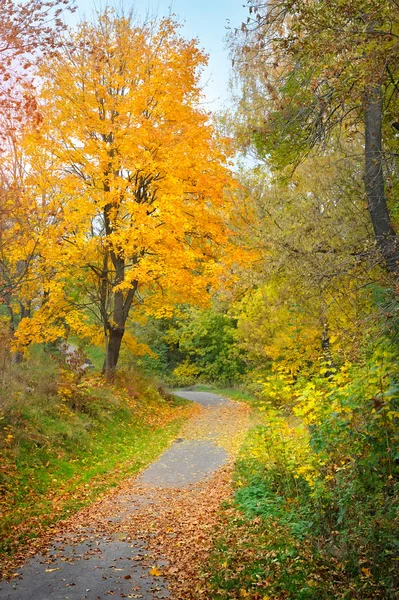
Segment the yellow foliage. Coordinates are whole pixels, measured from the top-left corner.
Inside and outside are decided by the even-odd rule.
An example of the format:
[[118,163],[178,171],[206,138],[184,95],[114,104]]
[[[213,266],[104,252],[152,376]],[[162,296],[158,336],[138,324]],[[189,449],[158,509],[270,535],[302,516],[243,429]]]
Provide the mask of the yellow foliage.
[[186,361],[174,369],[173,373],[174,377],[183,383],[185,382],[189,383],[199,374],[200,370],[198,367],[193,364],[187,359]]
[[[33,317],[23,320],[15,342],[22,348],[32,341],[52,340],[73,333],[97,343],[100,334],[110,338],[112,332],[124,331],[130,308],[161,318],[170,317],[177,302],[207,303],[207,290],[217,285],[222,269],[221,256],[227,254],[228,236],[225,219],[230,210],[230,201],[225,191],[234,184],[229,170],[230,142],[217,137],[208,113],[200,107],[201,98],[200,73],[207,59],[194,40],[185,40],[178,34],[178,25],[170,18],[138,26],[126,18],[118,18],[110,11],[104,11],[96,24],[82,23],[72,35],[68,44],[41,65],[42,84],[39,102],[43,122],[25,138],[25,148],[32,166],[26,185],[32,198],[46,197],[42,207],[45,216],[35,236],[26,237],[26,241],[37,246],[41,276],[36,280],[36,300]],[[140,354],[145,351],[130,339],[129,346]]]
[[310,445],[310,436],[306,424],[302,422],[289,423],[285,417],[279,415],[277,411],[269,408],[263,416],[262,422],[266,425],[266,429],[261,429],[252,438],[246,450],[248,454],[265,464],[267,468],[279,467],[294,479],[301,477],[312,487],[320,468],[322,459],[314,453]]

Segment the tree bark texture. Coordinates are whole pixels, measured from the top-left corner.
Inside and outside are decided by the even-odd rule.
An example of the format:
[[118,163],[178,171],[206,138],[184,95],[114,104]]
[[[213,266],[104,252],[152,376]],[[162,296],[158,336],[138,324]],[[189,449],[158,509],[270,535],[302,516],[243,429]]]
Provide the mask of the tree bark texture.
[[[108,319],[104,309],[104,316],[106,319],[104,330],[106,335],[106,355],[103,369],[108,379],[112,378],[115,372],[119,357],[122,341],[125,331],[125,326],[134,297],[138,287],[138,281],[133,281],[128,292],[116,291],[111,291],[112,303],[112,320]],[[121,283],[125,281],[125,260],[112,248],[110,255],[114,273],[113,289]],[[131,259],[134,263],[135,258]]]
[[366,94],[365,109],[365,185],[369,211],[373,227],[376,244],[382,255],[389,271],[397,274],[399,270],[399,264],[398,239],[392,225],[386,198],[384,184],[382,137],[382,119],[383,105],[381,84],[371,86]]

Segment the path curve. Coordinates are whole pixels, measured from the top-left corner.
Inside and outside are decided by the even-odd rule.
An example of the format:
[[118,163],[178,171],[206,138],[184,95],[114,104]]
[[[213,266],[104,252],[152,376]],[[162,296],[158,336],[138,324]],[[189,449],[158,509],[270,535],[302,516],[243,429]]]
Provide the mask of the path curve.
[[192,566],[184,563],[193,545],[197,545],[196,555],[199,559],[206,538],[199,527],[192,527],[191,512],[195,523],[196,511],[205,511],[201,519],[206,529],[225,494],[228,478],[223,469],[235,455],[249,425],[248,408],[212,393],[179,390],[176,395],[201,404],[201,411],[189,421],[171,447],[156,461],[136,478],[127,480],[116,490],[89,507],[85,508],[67,522],[65,529],[44,552],[31,559],[18,570],[18,575],[9,582],[0,582],[0,600],[106,600],[112,596],[116,598],[140,598],[146,600],[174,598],[173,591],[180,589],[179,597],[188,599],[200,597],[191,584],[184,592],[184,577]]

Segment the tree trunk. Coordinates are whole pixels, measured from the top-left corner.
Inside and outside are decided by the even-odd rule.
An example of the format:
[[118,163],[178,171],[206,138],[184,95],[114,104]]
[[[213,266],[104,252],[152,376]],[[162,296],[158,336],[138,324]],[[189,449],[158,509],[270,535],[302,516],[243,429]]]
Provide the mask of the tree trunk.
[[[113,379],[118,361],[121,347],[122,340],[124,335],[126,322],[128,318],[130,308],[134,297],[138,287],[138,282],[134,281],[126,294],[121,291],[117,291],[113,292],[113,306],[112,321],[107,321],[105,328],[106,334],[106,355],[103,370],[108,379]],[[125,280],[125,263],[124,259],[119,257],[111,250],[111,257],[115,270],[114,288]]]
[[326,366],[327,370],[324,375],[327,379],[333,376],[335,371],[335,366],[331,351],[329,328],[328,323],[323,323],[323,329],[321,343],[324,361]]
[[[13,312],[12,308],[10,303],[8,306],[8,310],[10,318],[10,330],[11,338],[14,337],[17,326],[14,310]],[[19,321],[25,318],[30,316],[30,302],[27,307],[20,302],[20,316]],[[17,351],[12,353],[12,357],[11,359],[14,364],[19,364],[23,362],[24,355],[22,351]]]
[[106,353],[104,367],[104,371],[107,377],[108,378],[112,378],[115,372],[119,357],[120,350],[123,337],[124,333],[124,328],[120,328],[110,327],[107,339],[106,349]]
[[[125,310],[123,293],[120,291],[114,292],[113,303],[113,314],[112,323],[107,323],[107,338],[105,364],[105,371],[107,378],[112,377],[115,371],[118,362],[121,345],[125,329],[125,323],[129,312]],[[115,285],[121,283],[124,279],[124,261],[112,255],[114,265],[116,266]]]
[[[138,281],[132,281],[129,290],[125,293],[119,290],[115,291],[118,286],[125,281],[125,260],[124,255],[120,248],[116,248],[112,245],[110,251],[104,257],[101,286],[101,314],[103,321],[106,343],[106,354],[103,367],[103,371],[108,379],[112,379],[115,373],[120,353],[121,345],[125,330],[125,325],[128,318],[130,308],[136,292],[138,288]],[[115,207],[113,204],[107,204],[104,209],[104,219],[106,235],[111,236],[113,232],[111,214]],[[106,308],[107,298],[112,297],[112,321],[109,317]],[[114,272],[112,285],[109,281],[110,273],[108,265],[108,257],[110,258]],[[131,257],[132,264],[137,264],[137,258],[135,255]],[[103,186],[106,192],[110,191],[108,183]]]
[[399,273],[399,265],[398,240],[392,225],[386,199],[384,185],[382,138],[382,119],[383,105],[381,84],[371,86],[366,94],[365,111],[365,185],[369,211],[374,231],[376,243],[385,261],[388,270],[394,273]]

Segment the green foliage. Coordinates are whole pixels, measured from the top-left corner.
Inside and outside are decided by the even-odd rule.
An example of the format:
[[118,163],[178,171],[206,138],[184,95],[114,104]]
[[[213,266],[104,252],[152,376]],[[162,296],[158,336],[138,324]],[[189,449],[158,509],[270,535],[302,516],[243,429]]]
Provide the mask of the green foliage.
[[129,329],[135,338],[147,346],[149,351],[141,356],[132,356],[131,354],[126,358],[123,354],[122,359],[135,363],[141,371],[160,379],[167,380],[170,373],[177,365],[181,357],[178,349],[173,345],[166,342],[167,333],[170,326],[171,320],[166,318],[162,318],[158,319],[150,316],[146,318],[145,322],[133,322],[129,323]]
[[235,342],[237,321],[217,307],[203,310],[185,307],[180,307],[178,315],[171,319],[148,319],[144,325],[134,324],[134,333],[139,340],[148,346],[149,352],[142,357],[136,358],[136,364],[146,372],[156,376],[174,386],[194,385],[198,380],[223,384],[236,382],[240,380],[246,369],[242,351]]
[[261,0],[249,0],[251,15],[241,29],[241,33],[230,36],[232,50],[235,56],[235,69],[240,89],[237,120],[242,123],[255,148],[278,168],[299,163],[316,144],[324,152],[323,142],[339,130],[339,135],[348,134],[353,140],[362,129],[361,122],[365,106],[366,90],[377,83],[382,83],[384,98],[384,137],[391,146],[396,135],[391,122],[397,118],[398,90],[396,85],[398,66],[397,40],[398,22],[398,8],[389,0],[374,0],[371,6],[368,0],[322,0],[317,3],[296,2],[281,0],[275,3],[266,3]]
[[210,382],[229,383],[238,381],[246,369],[242,353],[235,343],[236,327],[236,321],[227,314],[213,309],[209,309],[201,311],[197,309],[189,309],[183,313],[182,318],[176,320],[167,334],[166,340],[177,345],[183,358],[182,363],[173,371],[178,382],[188,374],[192,379],[199,378]]

